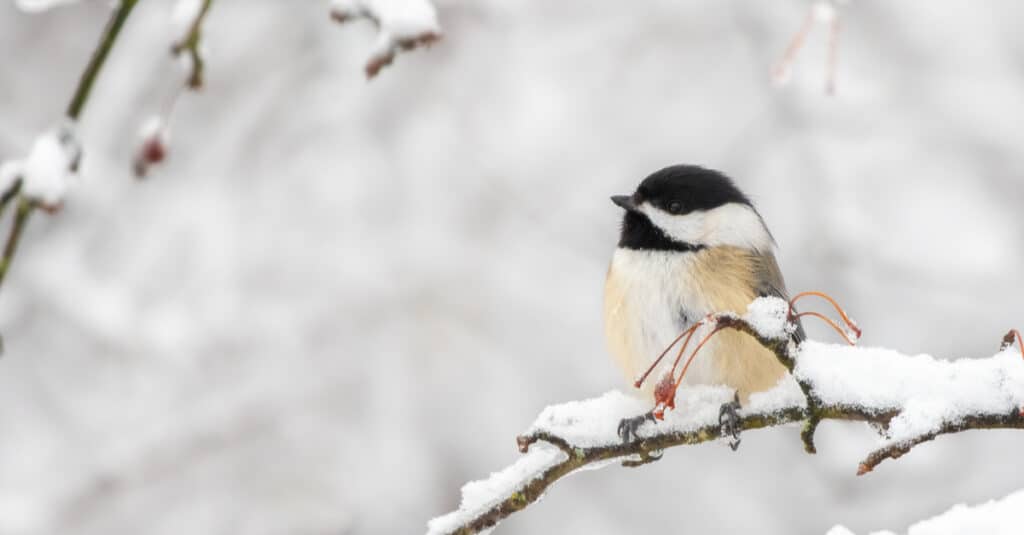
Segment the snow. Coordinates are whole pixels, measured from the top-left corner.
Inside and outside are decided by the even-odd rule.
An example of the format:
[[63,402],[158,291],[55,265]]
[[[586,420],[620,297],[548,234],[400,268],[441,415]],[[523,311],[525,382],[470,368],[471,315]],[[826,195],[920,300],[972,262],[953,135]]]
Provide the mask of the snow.
[[413,47],[417,44],[429,42],[437,38],[441,33],[435,6],[428,0],[330,0],[330,10],[332,17],[341,22],[362,17],[370,18],[378,27],[378,35],[367,62],[367,72],[372,77],[380,67],[387,64],[400,49]]
[[15,0],[15,3],[18,8],[26,12],[36,13],[44,11],[63,5],[77,2],[79,0]]
[[[615,445],[621,441],[616,432],[620,419],[639,415],[652,408],[652,402],[614,390],[592,399],[570,402],[546,407],[526,433],[545,432],[564,438],[572,445],[582,447],[595,447]],[[641,437],[672,432],[691,432],[701,428],[718,424],[719,410],[722,404],[732,401],[734,393],[728,387],[707,385],[686,385],[676,392],[676,410],[666,411],[664,420],[642,426],[637,433]],[[797,384],[788,378],[769,391],[752,395],[748,404],[741,409],[740,414],[757,413],[769,413],[791,408],[805,406],[805,401]]]
[[908,535],[949,535],[973,533],[982,533],[988,535],[1018,535],[1024,525],[1024,490],[1019,490],[999,500],[993,500],[976,506],[956,505],[946,512],[933,518],[916,523],[909,528]]
[[795,376],[812,383],[815,394],[826,404],[855,405],[887,411],[903,407],[903,411],[890,422],[886,443],[893,443],[936,430],[945,423],[955,422],[971,413],[1005,414],[1024,406],[1024,361],[1016,347],[1007,348],[991,358],[977,359],[941,360],[925,354],[908,356],[889,349],[841,346],[808,340],[802,344],[796,359]]
[[793,326],[787,323],[789,308],[788,302],[782,299],[774,297],[761,297],[756,299],[749,305],[744,319],[762,336],[769,339],[783,339],[793,332]]
[[538,443],[531,446],[529,452],[521,456],[515,463],[500,471],[493,473],[486,479],[470,482],[464,485],[461,490],[462,499],[458,510],[435,518],[428,522],[428,535],[438,535],[452,532],[458,527],[474,518],[487,509],[506,498],[529,483],[547,469],[567,459],[566,454],[555,446],[545,443]]
[[439,33],[440,29],[437,19],[436,10],[432,3],[427,0],[332,0],[330,4],[332,13],[347,17],[370,16],[378,22],[382,36],[387,36],[396,40],[413,39],[427,32]]
[[[907,535],[959,535],[974,534],[997,535],[1016,535],[1021,533],[1021,526],[1024,526],[1024,490],[1019,490],[1003,498],[972,506],[961,504],[956,505],[944,513],[929,519],[918,522],[910,526]],[[854,532],[842,526],[836,526],[828,531],[826,535],[855,535]],[[875,531],[870,535],[896,535],[890,531]]]
[[75,136],[73,124],[67,123],[43,134],[36,138],[30,151],[23,164],[22,171],[23,181],[22,192],[25,196],[39,201],[46,205],[53,206],[60,204],[70,187],[77,179],[77,170],[81,154],[81,148]]

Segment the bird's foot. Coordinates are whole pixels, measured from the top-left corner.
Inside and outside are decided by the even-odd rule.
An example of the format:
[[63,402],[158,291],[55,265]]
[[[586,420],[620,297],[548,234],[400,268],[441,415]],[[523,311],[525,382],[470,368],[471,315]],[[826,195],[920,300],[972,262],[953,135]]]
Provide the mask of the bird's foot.
[[741,407],[737,393],[733,401],[726,403],[721,406],[719,415],[720,433],[722,437],[731,437],[728,443],[729,447],[734,451],[738,449],[740,442],[741,421],[738,412]]
[[624,444],[638,438],[637,432],[644,422],[649,421],[654,422],[655,418],[652,410],[645,413],[634,417],[622,419],[618,426],[617,433]]

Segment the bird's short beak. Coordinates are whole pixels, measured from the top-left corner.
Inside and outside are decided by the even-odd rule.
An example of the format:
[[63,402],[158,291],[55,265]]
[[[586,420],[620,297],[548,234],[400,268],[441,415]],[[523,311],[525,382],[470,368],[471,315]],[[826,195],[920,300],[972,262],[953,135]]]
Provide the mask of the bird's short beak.
[[616,195],[611,197],[612,202],[622,208],[628,211],[637,211],[638,208],[634,201],[632,197],[627,195]]

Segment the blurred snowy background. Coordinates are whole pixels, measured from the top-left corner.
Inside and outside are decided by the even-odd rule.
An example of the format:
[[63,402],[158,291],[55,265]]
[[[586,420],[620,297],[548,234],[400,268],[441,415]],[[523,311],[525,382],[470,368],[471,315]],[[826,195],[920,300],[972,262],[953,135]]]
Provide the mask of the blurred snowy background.
[[[217,0],[206,25],[207,88],[182,98],[174,115],[169,162],[141,184],[130,178],[136,128],[182,76],[168,57],[170,0],[145,0],[131,17],[83,117],[84,181],[57,217],[34,216],[0,298],[0,324],[7,350],[0,364],[0,534],[361,534],[422,532],[427,519],[455,508],[461,484],[507,465],[518,455],[513,440],[546,404],[596,395],[622,383],[603,346],[600,306],[603,279],[621,215],[607,196],[630,191],[643,176],[664,165],[685,161],[723,169],[751,193],[778,240],[789,288],[829,290],[860,320],[865,344],[950,357],[991,355],[1009,326],[1023,327],[1024,206],[1024,5],[1015,1],[852,2],[843,11],[836,98],[823,96],[826,32],[818,26],[798,58],[789,87],[773,88],[768,75],[806,14],[807,2],[701,1],[438,2],[445,39],[431,50],[410,52],[368,84],[360,69],[374,38],[370,24],[339,27],[327,19],[325,2]],[[817,457],[804,454],[795,427],[749,433],[737,454],[720,444],[675,449],[653,466],[583,473],[559,483],[545,500],[502,524],[501,534],[643,532],[822,533],[838,522],[858,532],[906,526],[958,503],[1001,497],[1020,487],[1020,433],[995,431],[944,437],[863,478],[852,475],[875,439],[865,425],[825,423],[819,432]],[[0,158],[22,155],[36,134],[57,122],[108,14],[108,0],[89,0],[34,16],[0,3]],[[813,326],[811,336],[831,340],[830,331]]]

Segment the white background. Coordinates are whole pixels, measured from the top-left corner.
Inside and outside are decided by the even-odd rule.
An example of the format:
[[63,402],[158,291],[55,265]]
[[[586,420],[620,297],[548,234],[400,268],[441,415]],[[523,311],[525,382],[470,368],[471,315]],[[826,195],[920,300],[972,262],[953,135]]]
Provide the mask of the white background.
[[[988,357],[1010,326],[1024,327],[1024,214],[1024,36],[1018,26],[1024,11],[1019,1],[852,2],[843,10],[837,97],[824,97],[825,30],[819,25],[799,57],[790,86],[773,88],[768,74],[807,13],[801,1],[448,1],[438,4],[445,39],[431,50],[403,55],[373,82],[363,80],[362,63],[375,38],[369,23],[339,27],[328,21],[325,2],[216,0],[206,27],[207,87],[177,105],[168,164],[141,184],[129,174],[136,130],[182,76],[168,56],[170,0],[141,1],[98,82],[81,123],[85,178],[58,216],[35,215],[0,295],[0,327],[7,350],[0,364],[0,534],[360,534],[421,532],[427,519],[457,507],[459,487],[515,460],[514,438],[546,404],[586,397],[623,385],[604,348],[600,309],[602,286],[620,215],[607,196],[630,191],[644,175],[673,162],[697,163],[727,171],[753,197],[781,246],[780,260],[791,290],[826,289],[843,302],[865,330],[864,344],[949,357]],[[796,427],[748,433],[736,454],[720,443],[676,449],[650,467],[581,473],[555,484],[544,500],[504,522],[499,533],[822,533],[838,522],[858,531],[906,526],[958,503],[998,498],[1021,486],[1021,434],[1006,430],[944,437],[857,479],[854,469],[876,439],[865,425],[828,422],[818,432],[818,456],[803,454]],[[108,14],[107,1],[89,1],[32,16],[0,4],[0,159],[23,155],[35,134],[57,123]],[[831,341],[835,334],[815,325],[810,335]]]

